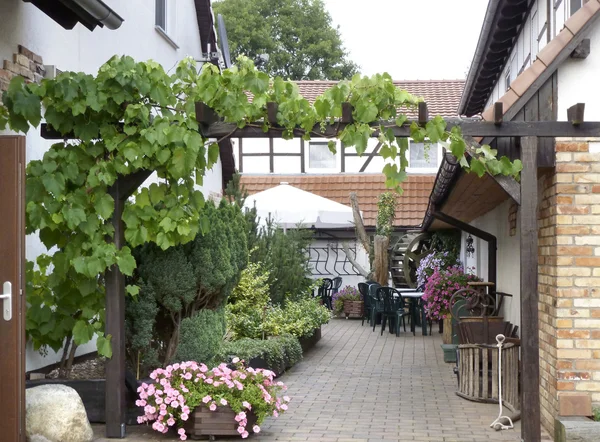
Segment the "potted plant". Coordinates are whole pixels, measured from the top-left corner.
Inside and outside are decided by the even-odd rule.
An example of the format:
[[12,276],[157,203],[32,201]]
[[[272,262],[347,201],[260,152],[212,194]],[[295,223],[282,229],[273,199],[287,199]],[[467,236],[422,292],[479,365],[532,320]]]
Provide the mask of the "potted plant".
[[363,314],[363,301],[360,293],[354,286],[347,285],[335,294],[332,296],[334,314],[338,315],[345,314],[346,318],[353,317],[361,318]]
[[460,265],[456,265],[443,269],[435,268],[433,272],[425,284],[424,294],[422,298],[427,315],[431,320],[443,320],[444,324],[443,330],[444,330],[443,340],[444,344],[451,344],[452,340],[452,327],[450,311],[450,300],[453,294],[457,291],[468,287],[468,283],[474,281],[481,281],[476,275],[466,273]]
[[286,388],[282,382],[273,382],[274,373],[268,370],[248,368],[236,357],[230,365],[223,363],[212,369],[193,361],[178,363],[154,370],[150,376],[154,383],[141,385],[138,389],[139,399],[136,404],[144,409],[145,414],[137,419],[139,423],[152,422],[152,429],[166,434],[170,428],[176,428],[181,440],[186,440],[188,435],[194,437],[219,435],[248,437],[250,433],[260,433],[260,426],[267,416],[277,416],[287,410],[290,398],[286,396],[278,397]]

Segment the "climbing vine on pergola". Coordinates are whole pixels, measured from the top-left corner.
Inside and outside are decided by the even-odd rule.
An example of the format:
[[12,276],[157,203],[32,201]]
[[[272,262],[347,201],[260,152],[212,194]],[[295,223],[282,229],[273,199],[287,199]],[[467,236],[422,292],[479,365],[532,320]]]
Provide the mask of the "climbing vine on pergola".
[[[21,77],[14,77],[0,107],[0,131],[7,127],[24,133],[44,120],[50,128],[66,139],[53,145],[41,159],[33,159],[27,166],[27,194],[26,221],[28,233],[38,232],[41,240],[51,253],[39,257],[37,271],[29,264],[28,317],[27,329],[37,347],[48,345],[58,351],[67,335],[79,346],[98,334],[98,351],[110,356],[110,337],[104,337],[103,274],[115,264],[125,275],[131,275],[136,266],[130,248],[152,241],[164,249],[190,241],[198,234],[210,230],[202,211],[205,199],[196,186],[219,158],[218,141],[206,139],[200,131],[196,113],[197,103],[203,103],[225,122],[234,123],[234,128],[256,125],[266,132],[274,125],[281,129],[283,138],[324,136],[314,128],[337,128],[333,136],[362,155],[375,130],[382,145],[380,153],[387,161],[384,170],[388,187],[400,190],[406,175],[408,142],[406,138],[396,138],[392,129],[408,125],[405,112],[418,107],[419,99],[395,86],[388,74],[365,77],[358,76],[335,85],[312,103],[300,96],[296,84],[281,78],[272,79],[256,69],[249,59],[241,57],[233,68],[222,71],[209,63],[199,72],[193,59],[184,59],[173,73],[167,73],[156,61],[138,63],[129,57],[112,57],[95,76],[82,73],[66,72],[38,84],[25,82]],[[481,175],[486,172],[517,177],[522,166],[505,158],[497,159],[495,151],[486,146],[473,149],[466,144],[457,125],[448,131],[445,120],[437,116],[423,124],[410,123],[410,135],[415,141],[442,142],[464,167]],[[113,243],[114,229],[111,219],[116,203],[109,191],[119,178],[155,171],[160,179],[149,186],[137,189],[126,202],[122,218],[127,246],[119,248]],[[351,107],[352,121],[343,125],[338,124],[348,103]],[[127,286],[130,295],[137,294],[137,287]]]

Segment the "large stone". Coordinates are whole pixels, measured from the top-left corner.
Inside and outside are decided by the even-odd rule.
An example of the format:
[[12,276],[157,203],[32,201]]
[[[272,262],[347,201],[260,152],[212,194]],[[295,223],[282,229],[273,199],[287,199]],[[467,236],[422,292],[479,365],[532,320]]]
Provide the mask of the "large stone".
[[45,439],[49,442],[87,442],[92,441],[93,431],[89,422],[81,399],[74,389],[60,384],[52,384],[26,389],[26,434],[28,441],[44,441]]
[[586,417],[560,417],[555,419],[555,442],[596,442],[600,441],[600,422],[596,422]]

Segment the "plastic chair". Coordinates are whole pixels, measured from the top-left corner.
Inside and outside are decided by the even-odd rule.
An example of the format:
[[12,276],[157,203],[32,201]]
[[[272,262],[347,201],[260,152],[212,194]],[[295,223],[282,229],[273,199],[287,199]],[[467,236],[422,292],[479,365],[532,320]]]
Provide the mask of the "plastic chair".
[[382,305],[379,301],[377,297],[377,290],[382,286],[377,283],[373,283],[369,285],[369,292],[368,290],[370,301],[370,323],[373,327],[373,331],[374,331],[377,320],[378,315],[382,312]]
[[369,284],[365,282],[358,283],[358,289],[361,295],[363,302],[363,316],[361,326],[364,326],[365,319],[370,319],[370,311],[371,305],[369,293]]
[[322,283],[319,289],[319,295],[324,305],[330,310],[332,310],[331,290],[333,283],[332,279],[328,278],[324,278]]
[[338,277],[333,278],[332,283],[332,287],[331,292],[332,294],[336,294],[341,286],[342,284],[342,279],[340,276],[336,276]]

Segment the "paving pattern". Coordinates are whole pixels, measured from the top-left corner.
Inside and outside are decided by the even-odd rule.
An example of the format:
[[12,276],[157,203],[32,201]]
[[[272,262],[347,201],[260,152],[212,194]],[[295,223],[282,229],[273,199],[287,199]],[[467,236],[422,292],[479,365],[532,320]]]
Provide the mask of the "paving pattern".
[[[497,416],[499,406],[492,404],[480,404],[462,399],[455,395],[456,378],[452,371],[453,364],[444,363],[440,336],[434,327],[434,336],[426,336],[403,333],[398,337],[385,331],[382,336],[357,320],[334,319],[322,329],[322,339],[301,361],[280,379],[289,387],[288,393],[292,400],[289,411],[276,419],[269,419],[263,424],[261,433],[253,436],[248,440],[261,441],[317,441],[330,442],[440,441],[475,442],[520,440],[520,422],[515,423],[516,429],[497,432],[488,426]],[[144,427],[128,428],[129,440],[177,440],[172,436],[167,438]],[[101,426],[95,428],[98,435],[97,441],[109,441],[100,437],[104,430]],[[551,440],[546,434],[543,440]]]

